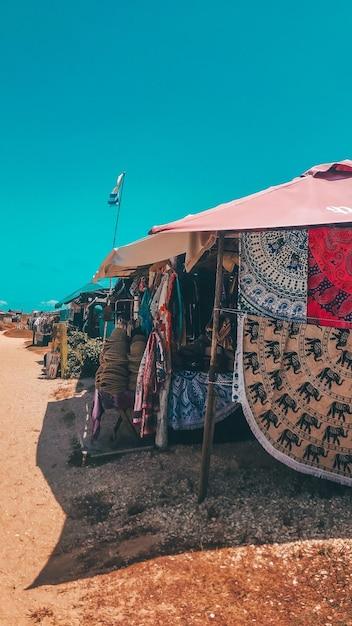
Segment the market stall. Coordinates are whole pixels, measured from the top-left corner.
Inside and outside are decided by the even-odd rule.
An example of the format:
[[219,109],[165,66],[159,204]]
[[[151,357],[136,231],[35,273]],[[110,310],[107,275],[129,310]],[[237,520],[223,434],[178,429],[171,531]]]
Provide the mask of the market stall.
[[[205,399],[208,378],[216,262],[216,251],[210,247],[215,241],[215,237],[207,235],[203,237],[193,238],[192,249],[193,269],[188,273],[185,268],[189,243],[189,236],[168,251],[184,251],[169,259],[161,259],[167,249],[153,246],[153,256],[158,258],[156,263],[138,267],[136,260],[141,253],[141,241],[116,251],[105,260],[99,272],[120,272],[117,266],[118,259],[124,266],[121,272],[126,272],[126,260],[128,254],[130,267],[135,267],[128,278],[119,278],[134,299],[134,311],[126,337],[131,336],[131,329],[140,328],[146,343],[144,354],[140,354],[140,362],[132,389],[126,373],[125,379],[117,381],[123,388],[101,401],[102,385],[99,371],[96,380],[96,392],[93,410],[93,438],[101,431],[95,420],[101,420],[104,400],[106,407],[125,408],[126,388],[133,393],[133,423],[141,439],[153,436],[158,447],[165,448],[168,442],[168,429],[179,430],[190,430],[204,427]],[[223,420],[233,412],[235,407],[231,394],[235,332],[235,324],[224,317],[219,339],[219,361],[222,372],[222,384],[218,386],[216,406],[216,422]],[[225,305],[231,306],[235,305],[238,261],[238,241],[232,237],[226,244],[227,269],[223,296]],[[147,250],[144,260],[151,260],[150,238],[143,240]],[[120,366],[125,358],[125,354],[120,354]],[[194,244],[197,239],[197,254]]]
[[[240,259],[238,307],[231,312],[239,319],[233,398],[240,402],[254,434],[267,451],[286,464],[300,471],[351,485],[352,443],[352,377],[347,361],[352,345],[350,337],[352,280],[349,261],[352,250],[352,162],[348,160],[314,167],[290,182],[164,226],[152,228],[152,233],[219,230],[217,283],[214,302],[213,338],[218,331],[218,315],[221,311],[222,264],[224,233],[240,233]],[[213,341],[203,448],[203,455],[199,499],[206,497],[214,417],[213,398],[216,381],[215,355],[216,345]],[[319,372],[314,366],[319,361]]]
[[[352,348],[349,330],[352,322],[352,275],[349,264],[352,251],[352,160],[316,166],[292,181],[163,226],[153,228],[150,236],[131,245],[111,252],[100,268],[97,276],[128,275],[151,269],[152,264],[158,263],[155,274],[160,282],[154,295],[147,345],[141,364],[135,397],[135,421],[142,435],[156,429],[156,444],[165,445],[165,425],[170,414],[172,420],[194,391],[192,376],[183,375],[177,380],[178,394],[170,389],[171,380],[176,381],[177,359],[189,342],[194,346],[206,329],[208,363],[205,368],[207,387],[203,448],[199,500],[206,496],[212,442],[219,390],[224,390],[219,354],[222,338],[232,334],[232,369],[231,382],[233,403],[240,402],[255,436],[273,456],[301,471],[351,485],[352,449]],[[206,284],[211,286],[210,308],[206,327],[198,328],[203,332],[186,335],[186,344],[181,347],[174,299],[169,299],[169,284],[180,285],[174,292],[184,296],[185,291],[179,280],[179,267],[187,276],[197,275],[200,264],[210,258]],[[236,274],[239,253],[238,279],[228,301],[225,286],[228,269]],[[190,305],[183,310],[192,317],[196,292],[190,289]],[[184,393],[185,402],[174,402]],[[169,259],[172,251],[177,257]]]
[[116,299],[115,292],[116,280],[104,279],[98,282],[89,282],[60,300],[54,307],[61,310],[61,321],[66,321],[69,325],[85,332],[92,338],[109,336],[115,327],[115,310],[112,306]]

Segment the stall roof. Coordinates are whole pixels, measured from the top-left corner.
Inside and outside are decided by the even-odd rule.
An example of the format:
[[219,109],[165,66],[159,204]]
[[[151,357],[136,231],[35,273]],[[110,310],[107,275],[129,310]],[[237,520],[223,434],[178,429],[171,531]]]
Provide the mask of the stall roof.
[[352,160],[344,160],[336,162],[318,165],[311,168],[299,177],[295,178],[291,181],[227,203],[221,204],[211,209],[166,224],[153,227],[150,232],[154,234],[163,232],[222,231],[227,231],[309,226],[336,223],[352,222]]
[[137,268],[145,267],[181,254],[186,253],[186,266],[191,267],[215,241],[215,236],[208,233],[163,233],[151,235],[127,245],[112,250],[102,262],[99,269],[95,275],[93,280],[98,280],[103,277],[110,276],[128,276],[134,273]]
[[352,221],[352,159],[315,166],[291,181],[221,205],[167,224],[153,227],[149,236],[111,251],[103,261],[94,277],[95,281],[108,276],[130,276],[138,269],[186,252],[186,269],[190,269],[206,250],[214,243],[216,231],[234,231],[267,228],[294,227],[335,223],[347,223]]
[[104,290],[109,289],[110,285],[110,280],[106,279],[101,281],[93,283],[94,282],[89,282],[65,297],[55,304],[55,308],[61,308],[65,304],[69,303],[80,296],[82,294],[92,293],[96,292],[100,290]]

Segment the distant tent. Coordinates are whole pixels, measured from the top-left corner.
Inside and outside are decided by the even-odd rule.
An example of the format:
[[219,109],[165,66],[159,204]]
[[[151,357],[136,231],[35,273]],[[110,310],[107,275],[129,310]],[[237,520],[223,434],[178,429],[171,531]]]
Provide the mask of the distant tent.
[[[68,295],[55,304],[55,308],[60,308],[65,305],[70,303],[81,295],[85,294],[94,293],[101,291],[105,291],[110,288],[110,279],[103,279],[96,283],[90,282],[84,285],[78,289]],[[112,287],[114,287],[117,281],[112,279]]]

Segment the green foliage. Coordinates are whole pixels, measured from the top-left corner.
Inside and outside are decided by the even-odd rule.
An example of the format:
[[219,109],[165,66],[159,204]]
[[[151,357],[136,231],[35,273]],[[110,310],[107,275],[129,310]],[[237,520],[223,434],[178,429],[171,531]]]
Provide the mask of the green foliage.
[[68,330],[68,346],[67,369],[67,378],[93,377],[94,376],[99,366],[99,359],[102,348],[102,338],[90,339],[86,333],[76,330]]

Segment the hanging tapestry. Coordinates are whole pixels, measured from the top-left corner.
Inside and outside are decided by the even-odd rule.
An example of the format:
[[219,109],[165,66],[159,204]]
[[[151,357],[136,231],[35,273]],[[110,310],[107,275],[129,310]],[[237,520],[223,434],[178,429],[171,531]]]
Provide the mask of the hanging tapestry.
[[[203,427],[206,407],[208,372],[183,371],[175,372],[172,376],[168,405],[168,420],[169,426],[175,430],[191,430]],[[235,408],[232,398],[231,386],[232,378],[232,374],[219,374],[215,386],[215,422],[220,422],[231,414]]]
[[240,321],[239,344],[237,358],[238,364],[238,399],[242,404],[245,415],[254,434],[266,450],[280,461],[299,471],[352,485],[352,331],[251,316],[244,316]]
[[308,317],[325,326],[352,327],[352,228],[325,227],[309,230],[308,239],[309,243],[308,272]]
[[306,230],[277,230],[273,231],[253,232],[242,233],[240,243],[239,309],[245,312],[266,315],[281,319],[306,320],[307,298],[308,246]]

